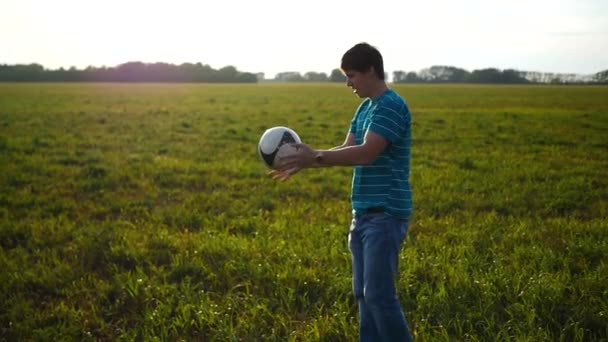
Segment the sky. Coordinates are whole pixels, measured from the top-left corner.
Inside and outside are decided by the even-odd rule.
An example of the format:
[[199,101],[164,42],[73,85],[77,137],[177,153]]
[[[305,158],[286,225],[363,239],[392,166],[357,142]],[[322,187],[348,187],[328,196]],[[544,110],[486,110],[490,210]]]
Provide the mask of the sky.
[[0,64],[21,64],[38,63],[49,69],[113,66],[130,61],[207,64],[216,69],[231,65],[241,71],[265,73],[266,78],[273,78],[276,73],[287,71],[328,73],[339,67],[342,54],[356,43],[367,42],[377,47],[384,57],[385,71],[417,71],[435,65],[455,66],[469,71],[486,68],[510,69],[587,75],[608,69],[608,0],[421,0],[417,1],[361,0],[314,0],[300,1],[278,0],[144,0],[0,0]]

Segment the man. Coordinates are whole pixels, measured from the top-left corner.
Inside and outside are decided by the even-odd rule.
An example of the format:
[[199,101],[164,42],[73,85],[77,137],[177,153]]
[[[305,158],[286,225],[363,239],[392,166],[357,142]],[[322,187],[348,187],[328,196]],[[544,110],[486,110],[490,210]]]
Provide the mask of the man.
[[303,168],[342,166],[354,166],[351,198],[354,216],[349,236],[349,245],[352,255],[354,293],[358,301],[360,317],[360,327],[359,332],[361,341],[410,341],[412,338],[396,292],[395,284],[400,249],[407,233],[412,209],[412,196],[409,181],[411,133],[411,114],[404,99],[386,85],[382,56],[376,48],[366,43],[360,43],[348,50],[342,57],[341,68],[347,78],[347,85],[363,100],[352,119],[350,129],[344,144],[329,150],[315,150],[305,144],[293,144],[298,151],[279,160],[277,170],[271,173],[275,179],[286,180]]

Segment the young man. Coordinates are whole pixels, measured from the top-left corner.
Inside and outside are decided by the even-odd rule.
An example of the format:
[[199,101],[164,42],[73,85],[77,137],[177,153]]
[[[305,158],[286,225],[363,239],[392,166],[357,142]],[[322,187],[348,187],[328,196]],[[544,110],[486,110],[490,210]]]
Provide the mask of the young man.
[[412,209],[412,197],[409,179],[410,170],[411,114],[404,99],[386,86],[382,56],[377,49],[366,43],[360,43],[348,50],[342,57],[341,68],[347,78],[347,85],[363,100],[352,119],[349,132],[343,144],[330,150],[316,150],[305,144],[295,144],[297,152],[280,160],[278,169],[271,173],[275,179],[285,180],[304,168],[342,166],[354,166],[351,198],[354,216],[349,235],[349,245],[352,255],[354,293],[358,301],[360,317],[360,341],[410,341],[412,338],[397,296],[395,284],[400,249],[407,233]]

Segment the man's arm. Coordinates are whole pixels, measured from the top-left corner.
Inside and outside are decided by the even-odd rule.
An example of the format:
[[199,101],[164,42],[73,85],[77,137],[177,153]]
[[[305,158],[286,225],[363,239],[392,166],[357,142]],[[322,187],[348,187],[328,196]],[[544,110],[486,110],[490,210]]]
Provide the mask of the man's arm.
[[349,134],[344,144],[340,147],[334,148],[330,150],[313,150],[315,159],[311,166],[316,167],[343,166],[365,165],[373,163],[384,150],[388,146],[389,142],[382,136],[370,131],[368,131],[364,138],[363,144],[355,145],[355,138],[353,134]]
[[349,131],[342,145],[331,148],[330,150],[335,150],[350,146],[354,146],[356,142],[356,138],[354,134]]
[[330,150],[314,150],[309,146],[305,144],[293,144],[297,149],[297,153],[283,157],[279,162],[278,169],[270,172],[274,179],[285,181],[294,174],[305,168],[317,167],[346,166],[363,165],[373,163],[389,144],[388,140],[374,132],[368,131],[362,144],[355,146],[356,140],[353,134],[348,135],[342,147],[336,147]]

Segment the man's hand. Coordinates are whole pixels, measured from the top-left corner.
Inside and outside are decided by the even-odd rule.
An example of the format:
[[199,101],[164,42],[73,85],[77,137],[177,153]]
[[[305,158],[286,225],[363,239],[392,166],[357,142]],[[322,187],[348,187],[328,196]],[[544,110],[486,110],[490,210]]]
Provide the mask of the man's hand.
[[298,143],[300,144],[289,144],[293,152],[286,155],[277,155],[275,170],[269,171],[272,178],[277,180],[284,181],[288,179],[293,175],[305,168],[308,168],[314,165],[316,153],[309,145]]
[[303,169],[311,167],[315,164],[316,151],[309,146],[300,142],[299,144],[290,144],[292,149],[291,153],[284,155],[278,155],[277,158],[276,169],[280,171],[285,171],[293,169]]

